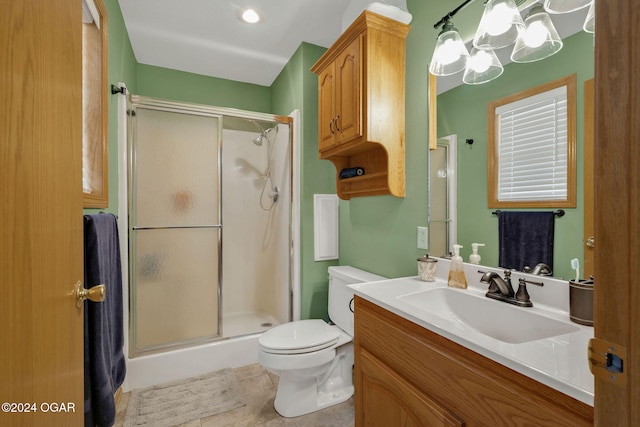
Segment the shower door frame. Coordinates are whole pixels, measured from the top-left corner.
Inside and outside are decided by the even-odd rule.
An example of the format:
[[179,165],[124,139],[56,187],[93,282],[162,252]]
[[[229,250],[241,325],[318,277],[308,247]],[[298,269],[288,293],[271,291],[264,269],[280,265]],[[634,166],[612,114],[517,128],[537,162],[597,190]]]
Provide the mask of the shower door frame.
[[[217,336],[201,337],[139,349],[136,348],[136,334],[135,293],[132,289],[136,286],[133,269],[129,268],[128,287],[129,300],[128,321],[128,357],[133,358],[234,338],[221,336],[224,325],[223,316],[223,234],[224,222],[222,212],[223,189],[222,176],[222,161],[224,118],[231,117],[240,119],[264,121],[289,125],[289,135],[288,142],[290,149],[289,167],[290,181],[290,202],[288,207],[289,223],[289,247],[293,248],[293,214],[292,209],[294,204],[293,179],[293,117],[197,104],[129,94],[127,100],[127,212],[129,216],[133,208],[134,183],[133,176],[135,159],[132,140],[135,134],[134,118],[136,108],[141,107],[154,110],[219,118],[217,139],[218,163],[218,216],[219,220],[218,233],[218,278],[217,295],[218,299],[217,314]],[[290,322],[293,318],[293,251],[289,251],[288,276],[288,309],[287,315]],[[129,258],[129,265],[135,262],[134,228],[128,219],[127,224],[127,234]]]

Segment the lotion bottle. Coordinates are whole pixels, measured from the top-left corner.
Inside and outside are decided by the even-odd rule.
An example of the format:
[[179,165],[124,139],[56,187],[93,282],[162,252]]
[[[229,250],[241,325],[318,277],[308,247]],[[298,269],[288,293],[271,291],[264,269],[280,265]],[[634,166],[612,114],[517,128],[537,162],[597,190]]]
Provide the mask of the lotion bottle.
[[472,264],[476,264],[476,265],[480,264],[481,257],[478,253],[478,247],[481,246],[485,246],[485,244],[481,243],[473,243],[471,244],[472,250],[472,254],[470,255],[469,262]]
[[449,275],[448,276],[448,286],[456,288],[460,288],[464,289],[467,288],[467,282],[466,277],[464,271],[464,267],[463,260],[459,253],[459,249],[463,247],[463,246],[456,244],[453,245],[454,251],[454,256],[451,258]]

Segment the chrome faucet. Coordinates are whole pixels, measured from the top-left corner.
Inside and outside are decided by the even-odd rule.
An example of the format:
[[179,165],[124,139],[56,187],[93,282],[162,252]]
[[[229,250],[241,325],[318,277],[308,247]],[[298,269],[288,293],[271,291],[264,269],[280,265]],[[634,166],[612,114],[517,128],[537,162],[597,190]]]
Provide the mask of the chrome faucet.
[[497,300],[524,307],[529,307],[533,306],[526,288],[527,283],[539,286],[543,286],[543,282],[536,282],[527,280],[523,278],[519,278],[519,284],[518,291],[515,293],[511,283],[511,270],[505,270],[504,275],[504,279],[498,274],[494,272],[487,272],[479,271],[477,272],[483,274],[480,280],[481,282],[489,284],[489,288],[485,296]]

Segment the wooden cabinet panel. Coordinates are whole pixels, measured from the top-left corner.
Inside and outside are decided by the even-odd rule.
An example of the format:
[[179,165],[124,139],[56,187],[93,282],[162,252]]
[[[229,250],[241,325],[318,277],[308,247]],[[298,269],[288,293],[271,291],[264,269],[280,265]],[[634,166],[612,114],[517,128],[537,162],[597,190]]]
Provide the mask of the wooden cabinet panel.
[[463,426],[464,423],[421,392],[365,350],[361,350],[360,356],[356,365],[356,385],[362,392],[360,396],[361,405],[364,409],[362,416],[356,419],[356,426],[385,427],[399,425],[407,427],[418,426],[444,427]]
[[336,93],[335,74],[335,64],[330,64],[318,77],[318,91],[319,101],[318,116],[319,114],[318,125],[319,132],[318,141],[319,151],[325,150],[334,146],[336,142],[335,132],[333,127],[333,123],[335,118],[335,97]]
[[337,79],[336,101],[337,106],[335,124],[337,139],[337,144],[342,144],[361,136],[361,93],[360,89],[362,80],[360,76],[360,39],[356,38],[337,59],[336,65]]
[[[593,408],[567,395],[538,382],[451,341],[363,299],[356,296],[355,309],[355,360],[357,373],[365,352],[370,353],[382,364],[397,374],[429,399],[464,421],[466,426],[506,425],[513,426],[593,426]],[[366,417],[366,409],[361,398],[364,389],[356,386],[356,420]]]
[[[405,49],[404,42],[410,26],[365,10],[311,69],[318,77],[318,140],[319,158],[330,160],[336,168],[337,194],[343,199],[359,196],[390,194],[400,198],[405,196],[404,144],[405,134]],[[340,170],[349,167],[363,167],[365,175],[340,180]]]

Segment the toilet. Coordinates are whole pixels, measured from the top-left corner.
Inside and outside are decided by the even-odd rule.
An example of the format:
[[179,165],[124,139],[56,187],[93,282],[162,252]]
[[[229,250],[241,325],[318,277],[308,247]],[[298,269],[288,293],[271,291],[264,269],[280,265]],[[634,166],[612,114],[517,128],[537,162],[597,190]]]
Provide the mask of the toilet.
[[280,376],[274,404],[276,411],[284,417],[295,417],[310,413],[346,401],[354,394],[353,371],[354,355],[353,344],[354,326],[353,303],[354,291],[347,285],[357,283],[381,280],[386,278],[349,266],[328,267],[329,279],[329,291],[328,306],[329,316],[334,325],[319,319],[294,321],[274,327],[261,335],[259,339],[259,363],[268,370]]

